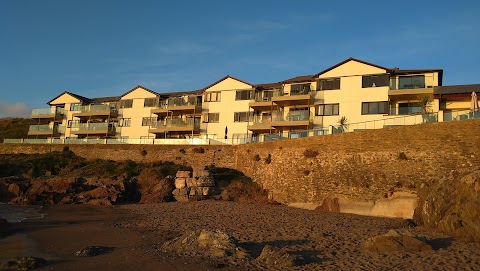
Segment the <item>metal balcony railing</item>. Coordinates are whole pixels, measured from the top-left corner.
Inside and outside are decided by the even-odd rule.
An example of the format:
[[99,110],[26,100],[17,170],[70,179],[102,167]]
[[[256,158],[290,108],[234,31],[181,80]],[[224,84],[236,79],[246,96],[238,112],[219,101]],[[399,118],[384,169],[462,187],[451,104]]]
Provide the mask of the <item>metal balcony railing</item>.
[[150,126],[150,128],[157,129],[161,128],[174,127],[186,127],[193,126],[196,128],[200,126],[200,120],[198,119],[186,119],[186,120],[178,118],[179,119],[175,118],[176,119],[166,119],[162,121],[152,122]]
[[111,105],[102,104],[99,104],[95,105],[87,105],[79,106],[78,108],[81,113],[92,113],[105,112],[116,113],[117,111],[117,109],[116,108],[111,106]]
[[33,132],[33,133],[37,132],[44,133],[50,132],[51,133],[63,133],[64,129],[65,128],[61,125],[54,125],[52,126],[47,124],[45,125],[30,125],[29,128],[29,132]]
[[112,124],[106,123],[77,123],[71,127],[71,131],[76,131],[80,132],[87,131],[102,131],[115,132],[115,128]]

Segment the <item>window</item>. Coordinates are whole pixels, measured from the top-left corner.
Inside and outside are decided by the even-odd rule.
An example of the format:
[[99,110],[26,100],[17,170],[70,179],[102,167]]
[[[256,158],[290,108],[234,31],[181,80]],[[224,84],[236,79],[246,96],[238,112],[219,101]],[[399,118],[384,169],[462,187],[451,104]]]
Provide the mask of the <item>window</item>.
[[388,112],[389,105],[387,101],[383,101],[385,102],[363,102],[362,105],[362,115],[369,114],[387,114]]
[[118,126],[121,127],[130,127],[131,123],[131,118],[120,118],[118,121]]
[[210,123],[218,123],[219,121],[219,113],[208,113],[203,115],[203,122]]
[[142,126],[151,126],[152,122],[155,122],[156,120],[156,118],[152,117],[143,117],[142,120]]
[[133,104],[133,100],[131,99],[127,99],[129,100],[120,100],[119,104],[119,108],[132,108]]
[[251,116],[250,112],[235,112],[234,115],[234,122],[246,122],[253,121],[253,113]]
[[81,109],[83,105],[80,103],[72,103],[70,106],[70,111],[81,111]]
[[316,116],[328,116],[339,115],[339,105],[338,103],[336,104],[320,104],[315,106],[316,112]]
[[425,76],[423,75],[419,75],[415,76],[399,76],[399,89],[410,89],[421,88],[425,88]]
[[370,75],[362,76],[362,88],[379,87],[389,86],[389,75],[387,74],[382,74],[378,75]]
[[79,125],[79,121],[77,120],[69,120],[67,124],[67,127],[70,128],[77,128]]
[[290,95],[299,95],[306,94],[310,92],[310,84],[294,84],[296,85],[291,85]]
[[254,99],[254,91],[252,90],[237,90],[236,93],[236,100],[249,100]]
[[207,102],[216,102],[220,101],[221,93],[221,92],[217,91],[219,92],[209,92],[204,94],[204,101]]
[[144,107],[155,107],[157,104],[157,98],[146,98],[144,101]]
[[317,90],[331,90],[340,89],[340,78],[330,78],[328,79],[321,79],[317,80]]

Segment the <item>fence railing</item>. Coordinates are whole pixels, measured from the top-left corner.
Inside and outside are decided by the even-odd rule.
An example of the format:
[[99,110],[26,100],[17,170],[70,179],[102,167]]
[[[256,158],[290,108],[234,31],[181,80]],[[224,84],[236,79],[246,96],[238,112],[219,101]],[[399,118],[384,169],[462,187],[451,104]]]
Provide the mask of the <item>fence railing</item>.
[[[110,138],[102,139],[90,138],[78,139],[80,138],[54,139],[4,139],[4,143],[51,144],[153,144],[164,145],[168,144],[173,145],[230,145],[272,141],[315,136],[322,136],[332,134],[365,130],[372,129],[377,129],[408,125],[413,125],[432,122],[437,122],[439,118],[438,111],[433,113],[421,114],[388,118],[364,122],[352,123],[342,126],[339,125],[307,130],[284,131],[279,133],[258,135],[246,135],[242,137],[237,137],[224,139],[220,138],[202,138],[198,137],[182,138],[163,138],[159,139],[147,138],[127,139],[129,138]],[[448,121],[474,119],[480,119],[480,112],[471,112],[468,110],[443,111],[443,121]],[[107,123],[96,124],[107,126]]]

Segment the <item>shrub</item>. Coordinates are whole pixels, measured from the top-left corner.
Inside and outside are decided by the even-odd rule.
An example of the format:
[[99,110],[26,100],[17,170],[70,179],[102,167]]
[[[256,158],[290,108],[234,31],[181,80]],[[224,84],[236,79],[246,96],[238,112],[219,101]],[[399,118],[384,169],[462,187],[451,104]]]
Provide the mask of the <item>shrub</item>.
[[398,159],[401,160],[408,160],[408,158],[404,152],[400,152],[398,155]]
[[194,153],[205,153],[205,149],[202,147],[195,147],[193,150]]
[[256,161],[260,161],[261,159],[260,155],[258,154],[257,153],[254,157],[255,162]]
[[267,154],[269,155],[265,158],[265,163],[268,164],[270,164],[272,160],[271,158],[271,154]]
[[182,148],[178,151],[181,152],[179,153],[186,154],[186,150]]
[[308,149],[304,151],[304,156],[307,158],[313,158],[317,157],[319,153],[318,152],[318,151]]

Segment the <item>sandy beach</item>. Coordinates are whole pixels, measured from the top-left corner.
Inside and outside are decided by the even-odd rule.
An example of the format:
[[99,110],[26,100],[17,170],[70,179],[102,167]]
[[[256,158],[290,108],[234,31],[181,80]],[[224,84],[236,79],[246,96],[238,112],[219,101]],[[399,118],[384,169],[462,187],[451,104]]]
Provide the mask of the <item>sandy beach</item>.
[[[407,253],[372,253],[361,248],[361,243],[369,237],[384,233],[390,229],[401,228],[402,219],[377,218],[344,214],[317,212],[278,205],[214,201],[204,201],[182,203],[178,202],[144,205],[97,206],[71,205],[48,206],[44,208],[45,218],[28,220],[14,226],[14,230],[26,243],[30,253],[48,260],[49,264],[36,270],[280,270],[279,268],[260,264],[253,259],[235,264],[229,264],[223,259],[213,259],[172,255],[160,251],[160,246],[165,242],[181,235],[189,230],[202,229],[224,231],[238,240],[240,245],[255,259],[266,244],[284,248],[292,254],[302,255],[306,263],[289,270],[480,270],[480,244],[464,242],[421,227],[409,229],[413,233],[427,237],[434,250],[429,252]],[[93,257],[74,257],[75,251],[87,246],[104,246],[114,248],[111,252]],[[4,242],[0,251],[13,251],[13,247]],[[4,258],[7,253],[2,253]]]

